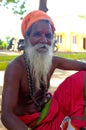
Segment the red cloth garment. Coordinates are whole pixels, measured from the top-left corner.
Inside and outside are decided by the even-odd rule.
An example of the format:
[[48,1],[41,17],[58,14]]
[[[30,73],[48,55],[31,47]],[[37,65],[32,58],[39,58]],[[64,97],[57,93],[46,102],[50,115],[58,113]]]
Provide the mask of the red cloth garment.
[[[72,75],[65,79],[63,83],[61,84],[60,85],[55,92],[52,98],[52,102],[48,113],[46,117],[35,130],[61,130],[61,129],[60,126],[65,117],[68,116],[71,120],[71,125],[72,125],[74,129],[72,130],[80,130],[81,127],[86,127],[86,121],[84,113],[85,106],[84,95],[84,86],[86,71],[80,71]],[[29,115],[19,116],[19,119],[23,121],[26,125],[27,123],[29,127],[33,127],[35,125],[36,121],[39,117],[40,113],[35,113],[31,115]],[[62,130],[66,130],[67,129],[62,129]]]
[[28,30],[26,29],[29,29],[31,25],[40,20],[49,20],[52,27],[52,30],[55,31],[55,27],[52,19],[51,20],[51,16],[50,18],[44,11],[38,10],[34,10],[36,11],[33,11],[26,15],[23,20],[21,26],[21,30],[24,37],[26,31]]

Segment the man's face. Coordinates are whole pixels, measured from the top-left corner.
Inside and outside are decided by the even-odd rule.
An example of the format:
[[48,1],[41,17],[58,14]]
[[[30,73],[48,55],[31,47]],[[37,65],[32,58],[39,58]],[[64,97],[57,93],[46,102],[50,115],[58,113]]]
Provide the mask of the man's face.
[[52,63],[52,59],[53,53],[52,49],[53,39],[53,34],[52,29],[50,24],[43,21],[39,21],[41,22],[38,22],[33,25],[29,36],[28,37],[28,33],[26,34],[25,41],[25,50],[27,58],[27,61],[30,61],[30,70],[33,77],[35,79],[37,88],[40,88],[41,77],[43,81],[47,84],[47,76],[50,70]]
[[[30,44],[31,43],[33,47],[36,46],[38,45],[39,47],[38,49],[37,47],[37,51],[40,53],[44,53],[48,51],[48,50],[47,46],[51,47],[53,42],[53,33],[50,23],[45,21],[38,21],[40,22],[36,22],[35,25],[34,23],[31,29],[31,31],[29,37],[27,32],[27,37],[26,44],[29,44],[28,40],[29,42],[30,40]],[[41,45],[40,47],[38,44],[42,44]]]

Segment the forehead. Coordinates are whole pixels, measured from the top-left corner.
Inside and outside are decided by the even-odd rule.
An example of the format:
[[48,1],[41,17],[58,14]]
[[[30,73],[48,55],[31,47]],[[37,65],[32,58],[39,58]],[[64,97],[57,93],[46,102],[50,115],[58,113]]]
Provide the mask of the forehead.
[[39,21],[33,24],[32,27],[31,32],[43,31],[48,32],[52,32],[50,33],[54,32],[52,30],[51,23],[50,25],[49,21],[41,20],[43,21]]

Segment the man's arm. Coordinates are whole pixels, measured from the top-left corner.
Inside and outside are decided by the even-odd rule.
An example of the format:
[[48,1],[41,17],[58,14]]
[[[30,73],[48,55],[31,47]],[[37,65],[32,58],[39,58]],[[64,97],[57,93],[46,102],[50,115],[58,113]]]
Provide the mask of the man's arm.
[[53,61],[55,68],[66,70],[77,70],[75,71],[82,70],[86,70],[86,63],[75,60],[72,60],[59,57],[55,57],[54,56]]
[[18,65],[13,66],[15,65],[11,63],[7,68],[6,73],[5,71],[4,85],[2,97],[2,112],[1,119],[3,124],[4,124],[7,129],[12,130],[26,130],[29,128],[26,125],[21,122],[15,114],[15,110],[18,100],[19,85],[20,75],[20,69],[17,68],[19,68]]

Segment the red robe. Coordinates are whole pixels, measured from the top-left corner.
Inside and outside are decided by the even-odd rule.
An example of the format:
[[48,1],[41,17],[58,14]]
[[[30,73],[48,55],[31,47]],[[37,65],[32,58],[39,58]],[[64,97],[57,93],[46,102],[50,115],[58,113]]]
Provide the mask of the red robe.
[[[60,126],[65,117],[68,116],[70,118],[72,127],[77,130],[80,130],[81,127],[86,127],[86,112],[85,114],[86,106],[86,88],[85,81],[86,71],[80,71],[70,76],[63,81],[59,86],[54,93],[52,97],[52,103],[51,103],[49,111],[47,115],[43,121],[41,122],[39,126],[34,129],[36,130],[61,130]],[[22,120],[26,125],[27,123],[29,127],[33,127],[36,123],[36,121],[39,117],[40,116],[40,112],[37,112],[37,113],[25,115],[23,116],[19,116],[20,120]],[[66,128],[62,129],[63,130]],[[68,128],[68,125],[67,126]]]

